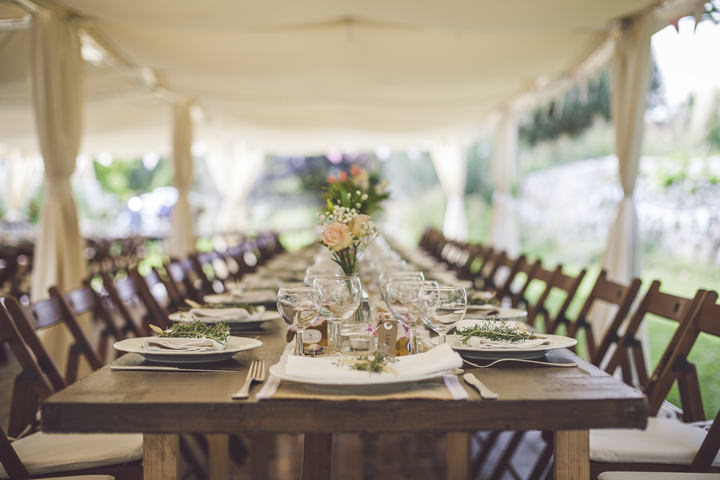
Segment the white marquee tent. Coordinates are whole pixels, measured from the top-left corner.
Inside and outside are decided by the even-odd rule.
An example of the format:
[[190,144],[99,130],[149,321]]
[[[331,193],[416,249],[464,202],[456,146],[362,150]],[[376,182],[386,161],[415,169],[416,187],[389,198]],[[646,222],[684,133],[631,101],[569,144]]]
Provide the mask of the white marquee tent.
[[[0,142],[43,151],[46,168],[47,203],[58,202],[52,212],[43,210],[39,249],[47,253],[34,281],[37,291],[57,281],[66,288],[77,282],[83,270],[70,265],[72,255],[58,253],[81,248],[68,181],[77,152],[173,152],[176,167],[189,168],[191,138],[201,138],[249,166],[235,170],[238,179],[257,168],[258,149],[273,153],[317,153],[332,148],[421,147],[436,153],[434,161],[448,198],[447,217],[460,220],[446,223],[446,229],[460,238],[464,235],[462,193],[466,166],[458,152],[491,118],[499,119],[493,173],[499,212],[493,220],[493,243],[512,249],[514,232],[508,196],[516,138],[514,113],[537,97],[582,79],[599,66],[615,58],[613,105],[621,179],[625,195],[610,240],[606,262],[620,278],[636,273],[636,219],[632,195],[642,137],[650,35],[670,20],[702,9],[702,0],[523,0],[503,2],[493,0],[395,1],[366,0],[252,1],[218,0],[190,1],[182,0],[0,0]],[[176,218],[178,252],[188,248],[189,220]],[[191,172],[178,172],[179,191],[186,193]],[[227,146],[241,137],[250,147]],[[51,217],[60,215],[64,221],[52,223]]]

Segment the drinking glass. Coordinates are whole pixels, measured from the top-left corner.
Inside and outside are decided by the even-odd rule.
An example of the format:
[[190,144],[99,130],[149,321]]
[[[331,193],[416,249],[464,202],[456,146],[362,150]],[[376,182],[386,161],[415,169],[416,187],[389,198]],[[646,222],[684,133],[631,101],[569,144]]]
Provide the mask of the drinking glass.
[[391,280],[418,281],[426,280],[422,271],[413,271],[391,270],[381,272],[378,278],[378,283],[380,294],[385,302],[387,302],[387,286]]
[[419,311],[424,324],[439,334],[439,343],[445,343],[447,333],[465,316],[467,305],[467,295],[465,289],[461,287],[443,286],[436,288],[422,288],[419,294]]
[[418,354],[417,331],[417,327],[421,322],[421,318],[419,310],[419,301],[421,292],[437,290],[439,288],[437,281],[415,281],[393,280],[388,283],[387,290],[387,303],[390,311],[394,318],[409,328],[409,350],[411,354]]
[[342,274],[340,268],[335,264],[323,264],[319,265],[314,265],[307,267],[305,271],[304,282],[305,286],[312,286],[313,281],[316,277],[323,276],[334,276]]
[[317,277],[313,282],[313,288],[317,290],[319,294],[319,304],[321,308],[329,312],[329,321],[332,328],[332,334],[328,337],[332,339],[333,349],[339,353],[342,351],[342,323],[353,315],[360,305],[362,297],[362,290],[360,278],[356,276],[338,276],[334,277]]
[[295,355],[304,355],[304,349],[303,334],[306,328],[310,326],[316,319],[318,315],[319,303],[319,293],[317,289],[309,287],[281,287],[278,292],[277,299],[277,308],[286,323],[293,325],[297,331],[295,350]]

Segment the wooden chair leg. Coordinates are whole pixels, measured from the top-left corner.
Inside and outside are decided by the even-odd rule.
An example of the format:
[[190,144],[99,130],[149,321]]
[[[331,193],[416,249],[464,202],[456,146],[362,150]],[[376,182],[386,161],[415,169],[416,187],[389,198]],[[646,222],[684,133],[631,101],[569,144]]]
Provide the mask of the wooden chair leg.
[[471,479],[477,476],[498,439],[500,435],[501,431],[492,431],[485,440],[481,449],[477,456],[473,459],[470,470]]
[[517,431],[519,432],[514,432],[500,459],[496,465],[492,473],[489,478],[492,479],[500,479],[505,471],[508,469],[510,462],[522,440],[525,435],[525,431]]

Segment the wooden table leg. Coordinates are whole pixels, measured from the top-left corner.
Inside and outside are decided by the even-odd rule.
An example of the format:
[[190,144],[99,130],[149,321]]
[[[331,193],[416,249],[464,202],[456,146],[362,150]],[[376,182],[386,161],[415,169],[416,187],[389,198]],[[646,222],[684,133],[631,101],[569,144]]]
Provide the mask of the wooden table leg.
[[332,437],[331,433],[306,433],[304,437],[303,459],[302,472],[302,480],[330,480],[331,475]]
[[554,432],[554,476],[555,480],[586,480],[590,478],[589,445],[589,430],[568,430]]
[[143,439],[143,448],[144,452],[143,465],[144,479],[147,480],[175,479],[179,478],[179,434],[144,434]]
[[209,456],[209,475],[211,479],[227,480],[229,477],[229,436],[222,434],[207,434]]
[[446,478],[449,480],[465,480],[469,478],[470,456],[470,434],[465,432],[446,433]]

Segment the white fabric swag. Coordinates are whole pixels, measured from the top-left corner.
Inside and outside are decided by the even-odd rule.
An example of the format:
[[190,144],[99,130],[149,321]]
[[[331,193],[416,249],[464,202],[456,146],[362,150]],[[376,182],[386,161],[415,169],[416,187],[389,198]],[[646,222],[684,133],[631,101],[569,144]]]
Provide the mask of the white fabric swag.
[[[48,287],[56,285],[65,291],[79,287],[86,272],[86,260],[83,255],[83,240],[79,231],[77,210],[72,191],[70,177],[74,170],[81,137],[83,104],[83,63],[79,36],[73,24],[66,18],[53,16],[43,10],[38,10],[32,16],[30,60],[32,73],[32,87],[35,122],[45,169],[45,190],[40,212],[40,227],[34,254],[31,293],[34,300],[46,298]],[[42,335],[45,346],[60,368],[64,369],[70,337],[66,329],[58,325],[45,330]]]
[[468,229],[464,198],[466,183],[467,161],[464,148],[458,143],[448,143],[435,145],[431,152],[433,164],[443,190],[447,198],[447,204],[444,218],[443,231],[444,235],[449,238],[462,241],[467,240]]
[[[602,263],[610,278],[627,284],[633,277],[640,275],[640,248],[638,220],[633,194],[638,173],[644,129],[644,117],[650,80],[650,38],[653,31],[653,17],[648,15],[635,18],[624,25],[620,38],[616,41],[613,70],[613,84],[611,104],[615,139],[615,147],[618,160],[619,174],[624,196],[619,204],[617,215],[609,231],[607,244]],[[601,338],[610,320],[610,315],[599,316],[593,322],[596,338]]]
[[34,254],[32,288],[32,294],[35,299],[47,297],[47,288],[54,285],[66,290],[79,286],[86,271],[86,261],[83,255],[83,241],[79,231],[77,211],[69,178],[74,170],[81,137],[83,104],[83,64],[80,39],[74,26],[68,19],[53,16],[42,10],[33,14],[32,27],[31,61],[35,119],[40,149],[44,160],[45,172],[45,191],[40,213],[40,231]]
[[491,175],[494,192],[491,218],[490,241],[491,245],[497,249],[504,250],[511,256],[517,255],[519,251],[518,233],[514,211],[513,199],[511,191],[516,162],[518,138],[517,127],[517,120],[515,112],[507,108],[503,113],[498,125],[495,137],[491,162]]
[[176,102],[173,111],[173,146],[172,150],[173,162],[173,182],[177,190],[178,198],[172,212],[171,223],[171,229],[169,241],[169,253],[171,257],[180,258],[186,256],[195,250],[195,240],[193,230],[193,220],[188,198],[193,178],[192,145],[192,137],[191,102],[187,100]]
[[211,176],[221,196],[221,208],[217,218],[216,227],[218,231],[228,232],[239,231],[246,227],[248,212],[245,206],[245,201],[252,187],[260,174],[266,153],[260,148],[251,148],[243,141],[238,142],[226,141],[214,147],[208,156],[207,164]]

